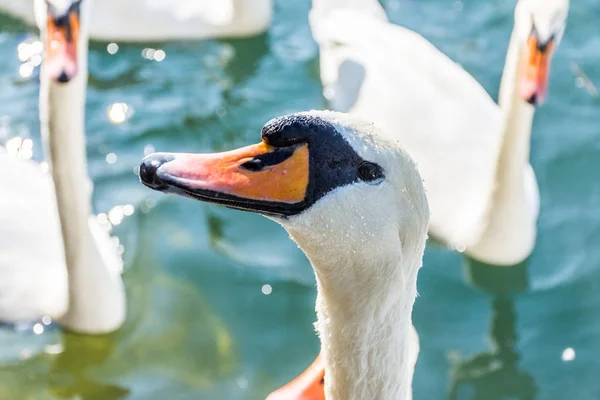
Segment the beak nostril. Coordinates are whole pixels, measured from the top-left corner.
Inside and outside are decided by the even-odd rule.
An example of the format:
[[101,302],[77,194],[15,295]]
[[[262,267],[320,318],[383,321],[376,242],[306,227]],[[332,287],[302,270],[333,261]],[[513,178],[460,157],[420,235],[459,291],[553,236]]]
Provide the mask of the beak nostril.
[[263,161],[259,158],[255,158],[242,164],[241,167],[253,172],[257,172],[262,170],[265,166]]

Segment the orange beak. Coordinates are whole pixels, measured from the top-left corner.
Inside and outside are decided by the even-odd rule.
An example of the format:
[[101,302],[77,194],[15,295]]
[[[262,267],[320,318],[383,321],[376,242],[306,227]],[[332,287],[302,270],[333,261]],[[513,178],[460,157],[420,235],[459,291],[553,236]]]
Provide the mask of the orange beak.
[[46,36],[46,52],[45,69],[51,79],[57,82],[66,83],[75,77],[78,71],[77,52],[77,45],[79,37],[80,27],[79,13],[71,9],[66,16],[57,19],[49,13],[46,26],[47,31]]
[[289,215],[302,206],[306,196],[309,178],[308,144],[277,148],[262,142],[258,144],[227,152],[211,154],[156,153],[145,158],[140,167],[140,179],[147,186],[153,189],[168,192],[172,192],[238,209],[258,211],[262,213],[280,215]]
[[536,35],[532,35],[528,38],[526,47],[523,54],[519,73],[519,93],[523,100],[528,102],[533,105],[542,104],[547,96],[548,88],[548,81],[550,66],[550,62],[554,47],[554,43],[551,38],[545,45],[541,46]]
[[292,381],[268,396],[266,400],[325,400],[324,387],[324,382],[325,368],[324,361],[320,353],[306,371]]

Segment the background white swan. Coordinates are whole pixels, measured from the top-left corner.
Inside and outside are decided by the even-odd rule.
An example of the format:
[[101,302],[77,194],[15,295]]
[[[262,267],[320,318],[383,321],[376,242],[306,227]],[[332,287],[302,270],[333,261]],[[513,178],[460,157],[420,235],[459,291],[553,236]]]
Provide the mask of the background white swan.
[[512,265],[525,259],[532,252],[536,236],[536,223],[539,211],[539,194],[535,176],[529,162],[529,145],[534,108],[545,96],[550,59],[564,32],[569,4],[569,0],[520,0],[515,10],[515,22],[502,79],[500,98],[501,110],[473,77],[415,32],[389,23],[381,6],[374,0],[313,0],[310,22],[314,37],[320,46],[321,74],[325,94],[334,109],[348,112],[374,122],[399,139],[414,158],[424,179],[431,208],[430,233],[436,238],[484,262],[499,265]]
[[0,183],[2,190],[0,205],[0,236],[8,239],[0,241],[0,321],[9,322],[35,319],[45,315],[58,319],[63,326],[75,331],[87,333],[100,333],[115,330],[123,323],[125,316],[125,295],[120,275],[122,262],[108,233],[99,226],[91,211],[91,183],[87,175],[84,120],[88,44],[87,33],[89,10],[87,3],[58,0],[50,0],[46,8],[36,10],[47,55],[42,65],[40,82],[40,115],[42,135],[49,160],[51,176],[34,163],[0,155]]
[[214,154],[181,154],[157,153],[146,158],[139,169],[142,182],[153,189],[264,214],[282,225],[311,261],[317,280],[317,322],[325,363],[325,392],[327,400],[355,400],[372,399],[403,400],[410,397],[414,364],[411,359],[412,335],[411,315],[416,293],[417,272],[421,266],[427,234],[429,211],[423,183],[414,163],[395,140],[383,134],[372,124],[362,122],[345,114],[323,111],[313,111],[274,119],[266,124],[262,131],[263,143],[233,151]]
[[[82,3],[90,3],[93,18],[90,22],[89,33],[91,38],[97,40],[142,41],[153,41],[183,39],[200,39],[224,37],[243,37],[257,34],[266,30],[271,22],[273,11],[273,0],[98,0],[82,0]],[[30,24],[35,23],[34,6],[38,11],[43,9],[45,2],[36,0],[0,0],[0,10],[21,19]]]

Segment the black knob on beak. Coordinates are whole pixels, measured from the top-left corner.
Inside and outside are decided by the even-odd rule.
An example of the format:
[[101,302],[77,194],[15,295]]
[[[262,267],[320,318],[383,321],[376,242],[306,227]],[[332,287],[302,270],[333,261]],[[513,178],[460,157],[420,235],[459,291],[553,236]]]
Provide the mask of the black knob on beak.
[[139,177],[141,182],[148,187],[155,190],[162,191],[167,190],[167,185],[165,185],[157,175],[157,170],[164,164],[176,158],[172,155],[167,153],[156,153],[147,156],[142,161],[139,171]]
[[533,106],[537,106],[538,101],[538,97],[536,93],[535,93],[531,95],[526,101]]
[[70,81],[70,79],[68,75],[67,75],[65,71],[61,71],[63,72],[58,76],[57,81],[60,83],[66,83]]

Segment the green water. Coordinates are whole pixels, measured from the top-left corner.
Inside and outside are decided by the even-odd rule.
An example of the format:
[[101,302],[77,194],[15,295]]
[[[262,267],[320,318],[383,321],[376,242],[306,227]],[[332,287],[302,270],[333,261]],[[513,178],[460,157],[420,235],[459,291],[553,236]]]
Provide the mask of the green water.
[[[0,399],[261,399],[306,367],[320,348],[313,331],[315,290],[311,267],[281,227],[265,218],[153,192],[140,185],[133,171],[146,150],[199,152],[228,149],[259,141],[260,127],[271,117],[295,111],[324,107],[318,73],[318,53],[307,24],[308,1],[279,1],[276,5],[275,21],[268,34],[246,40],[173,43],[139,46],[121,44],[115,56],[108,53],[104,42],[91,44],[87,115],[89,169],[95,184],[94,206],[97,212],[108,212],[114,205],[133,204],[135,212],[114,229],[126,249],[124,274],[129,300],[129,317],[123,329],[107,337],[82,337],[50,327],[40,336],[27,327],[19,331],[0,329]],[[532,160],[542,192],[538,244],[528,264],[508,271],[467,264],[462,255],[430,245],[419,278],[419,294],[413,318],[422,343],[414,382],[415,400],[456,399],[561,399],[600,400],[600,98],[582,78],[581,71],[593,82],[600,83],[600,3],[596,0],[573,1],[567,33],[553,61],[549,102],[537,112],[532,140]],[[465,67],[495,98],[512,23],[513,0],[468,0],[461,2],[433,0],[385,2],[393,21],[416,30]],[[37,77],[20,78],[16,46],[36,35],[14,21],[0,18],[0,139],[19,135],[33,138],[36,158],[41,156],[37,118]],[[113,125],[106,115],[111,104],[125,102],[133,112],[127,122]],[[167,56],[161,63],[141,57],[145,46],[164,50]],[[109,152],[117,156],[113,164],[106,162]],[[272,287],[272,294],[263,295],[263,285]]]

